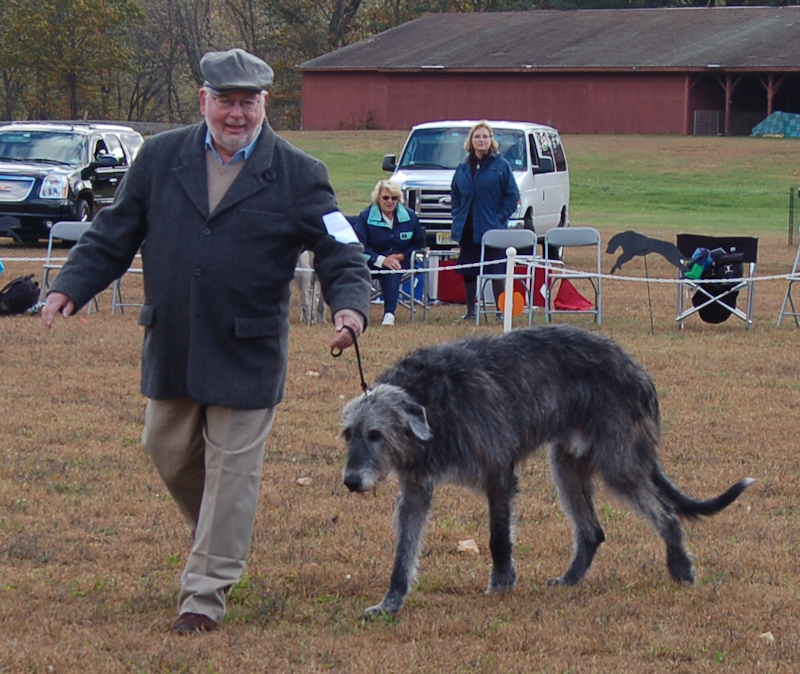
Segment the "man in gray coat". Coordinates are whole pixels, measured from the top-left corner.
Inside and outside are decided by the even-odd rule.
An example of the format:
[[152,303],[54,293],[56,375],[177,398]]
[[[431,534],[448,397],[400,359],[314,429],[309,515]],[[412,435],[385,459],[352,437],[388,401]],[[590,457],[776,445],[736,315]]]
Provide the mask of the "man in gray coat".
[[265,441],[284,390],[288,346],[290,285],[299,255],[304,248],[314,251],[316,273],[334,317],[333,348],[346,348],[353,343],[348,327],[358,336],[366,326],[369,307],[370,276],[356,237],[338,208],[325,166],[277,137],[267,122],[265,106],[274,72],[265,62],[240,49],[206,54],[199,65],[206,81],[199,94],[204,123],[160,134],[147,141],[119,187],[114,203],[98,213],[51,286],[41,317],[49,330],[58,314],[68,318],[125,272],[141,247],[146,300],[138,321],[144,328],[141,391],[148,398],[142,443],[194,533],[193,546],[182,576],[174,631],[181,634],[215,630],[226,613],[225,593],[241,576],[249,549],[256,509]]

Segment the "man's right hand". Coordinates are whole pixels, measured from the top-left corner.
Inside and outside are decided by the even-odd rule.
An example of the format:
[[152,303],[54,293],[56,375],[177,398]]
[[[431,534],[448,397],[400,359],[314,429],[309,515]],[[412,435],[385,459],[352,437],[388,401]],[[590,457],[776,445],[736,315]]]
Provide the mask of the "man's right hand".
[[48,294],[43,308],[41,312],[42,321],[46,329],[50,329],[57,313],[61,313],[64,318],[67,318],[73,314],[75,307],[74,303],[67,295],[57,292],[53,292]]

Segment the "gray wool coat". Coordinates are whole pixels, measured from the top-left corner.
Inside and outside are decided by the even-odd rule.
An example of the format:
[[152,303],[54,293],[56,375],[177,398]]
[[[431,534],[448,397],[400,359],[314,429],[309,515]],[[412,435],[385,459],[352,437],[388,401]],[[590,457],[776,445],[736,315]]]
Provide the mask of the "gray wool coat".
[[141,246],[144,275],[145,303],[138,320],[145,330],[142,360],[141,393],[152,399],[190,398],[201,404],[246,409],[274,407],[283,397],[287,361],[291,283],[298,258],[304,248],[312,250],[324,296],[334,313],[347,307],[369,315],[370,276],[360,244],[341,244],[328,234],[321,216],[339,209],[324,165],[277,137],[266,120],[257,144],[240,173],[213,213],[209,213],[205,153],[206,123],[162,133],[146,141],[121,184],[113,204],[99,212],[50,287],[71,297],[77,310],[126,271]]

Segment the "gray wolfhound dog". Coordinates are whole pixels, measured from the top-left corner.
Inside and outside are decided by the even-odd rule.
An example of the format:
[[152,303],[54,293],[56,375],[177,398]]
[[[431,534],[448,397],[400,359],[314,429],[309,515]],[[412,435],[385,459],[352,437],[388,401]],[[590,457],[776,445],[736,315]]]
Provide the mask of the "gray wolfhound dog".
[[367,615],[398,612],[414,579],[417,560],[435,485],[456,482],[487,495],[490,523],[490,548],[493,564],[487,592],[507,590],[515,584],[516,574],[512,557],[512,501],[517,489],[516,467],[542,445],[548,445],[552,473],[562,508],[571,521],[574,537],[574,557],[564,576],[547,581],[552,585],[575,585],[584,577],[604,536],[593,502],[593,476],[600,475],[611,490],[629,502],[665,540],[668,571],[677,582],[693,584],[695,575],[689,553],[685,549],[679,519],[713,515],[733,502],[753,480],[745,478],[714,499],[701,501],[683,494],[667,477],[658,457],[660,432],[659,407],[655,386],[643,367],[611,340],[564,324],[516,331],[504,335],[469,338],[414,351],[381,374],[373,390],[349,402],[343,411],[343,437],[349,450],[343,474],[344,483],[351,492],[368,492],[383,478],[393,473],[401,484],[395,512],[396,555],[388,591],[380,604],[367,609]]

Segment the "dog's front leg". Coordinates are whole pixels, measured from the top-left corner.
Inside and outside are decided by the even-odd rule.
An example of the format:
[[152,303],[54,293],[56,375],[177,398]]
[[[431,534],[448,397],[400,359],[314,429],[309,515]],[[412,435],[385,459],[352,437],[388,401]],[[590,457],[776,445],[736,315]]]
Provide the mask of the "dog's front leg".
[[368,616],[376,616],[384,613],[392,615],[399,611],[416,575],[416,568],[420,547],[432,501],[432,484],[424,484],[403,482],[395,509],[395,527],[397,538],[395,560],[388,591],[380,604],[368,608],[365,612]]
[[489,484],[487,491],[490,521],[490,546],[493,562],[493,566],[488,587],[487,593],[510,590],[514,587],[516,580],[516,573],[512,553],[513,549],[512,526],[512,501],[517,489],[517,479],[513,467],[505,475],[500,476]]

